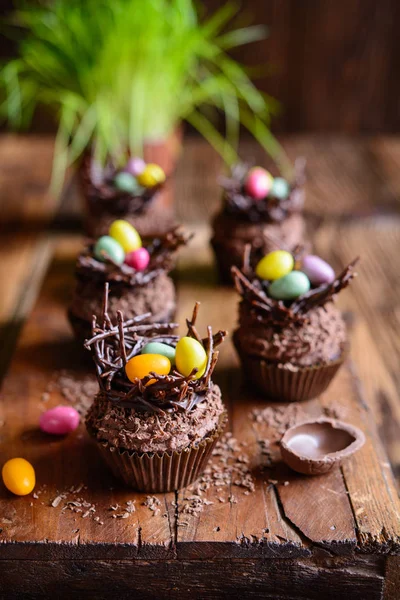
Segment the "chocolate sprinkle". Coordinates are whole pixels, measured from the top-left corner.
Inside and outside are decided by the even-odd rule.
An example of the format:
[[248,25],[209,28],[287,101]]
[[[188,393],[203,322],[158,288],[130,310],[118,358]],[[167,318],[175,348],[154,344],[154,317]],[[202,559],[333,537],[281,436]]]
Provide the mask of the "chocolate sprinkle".
[[203,398],[203,393],[210,389],[212,374],[218,359],[219,352],[214,349],[224,340],[227,331],[218,331],[214,336],[209,326],[207,338],[202,339],[197,332],[195,325],[198,313],[199,303],[195,304],[191,320],[187,320],[188,331],[187,336],[196,339],[204,348],[208,356],[206,368],[203,375],[197,379],[193,379],[198,369],[193,370],[188,376],[184,376],[174,369],[169,375],[160,375],[153,372],[141,379],[136,378],[134,382],[129,381],[125,373],[125,365],[133,357],[139,354],[144,346],[149,342],[161,342],[175,347],[179,337],[175,335],[157,332],[173,331],[177,327],[177,323],[142,323],[148,318],[149,313],[126,320],[118,310],[118,323],[113,327],[107,311],[108,297],[108,282],[104,288],[103,311],[103,323],[99,325],[95,316],[92,323],[92,338],[85,341],[85,347],[92,352],[101,393],[111,401],[123,407],[161,413],[179,410],[192,410]]

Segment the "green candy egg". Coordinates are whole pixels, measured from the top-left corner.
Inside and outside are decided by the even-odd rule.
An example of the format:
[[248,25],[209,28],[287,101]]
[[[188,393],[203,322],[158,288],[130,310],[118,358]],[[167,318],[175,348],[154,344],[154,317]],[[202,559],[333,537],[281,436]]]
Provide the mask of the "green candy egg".
[[108,259],[115,263],[119,265],[123,265],[125,258],[125,253],[121,245],[115,240],[109,236],[101,236],[97,241],[94,247],[94,256],[100,261],[104,262]]
[[271,190],[271,195],[276,198],[280,200],[286,199],[288,196],[290,191],[290,187],[287,181],[282,178],[278,177],[274,179],[273,184]]
[[172,365],[175,361],[175,348],[163,343],[159,342],[150,342],[145,345],[141,351],[141,354],[154,354],[161,355],[169,359]]
[[116,188],[120,191],[128,193],[136,193],[141,189],[134,176],[129,173],[125,172],[120,172],[115,176],[114,180],[114,184]]
[[307,276],[303,272],[297,271],[292,271],[286,275],[272,282],[268,288],[268,295],[277,300],[292,300],[308,292],[310,288],[310,282]]

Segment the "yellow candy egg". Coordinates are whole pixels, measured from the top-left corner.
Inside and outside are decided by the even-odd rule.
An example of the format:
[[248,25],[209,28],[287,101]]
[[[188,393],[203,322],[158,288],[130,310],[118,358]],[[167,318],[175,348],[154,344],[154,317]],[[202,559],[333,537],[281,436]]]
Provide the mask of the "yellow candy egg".
[[35,486],[36,481],[34,468],[28,461],[22,458],[14,458],[7,461],[2,468],[2,478],[5,486],[12,494],[23,496],[31,493]]
[[199,370],[194,377],[194,379],[198,379],[204,375],[207,363],[207,355],[203,346],[196,340],[190,337],[182,337],[178,342],[176,347],[175,362],[177,370],[184,376],[188,376],[195,367]]
[[165,174],[162,168],[158,164],[149,163],[142,172],[137,176],[137,180],[140,185],[146,188],[151,188],[164,182],[166,178]]
[[256,273],[259,278],[265,280],[276,280],[286,275],[292,271],[294,266],[294,260],[292,255],[288,251],[277,250],[269,253],[260,260],[256,267]]
[[[127,363],[125,367],[125,371],[128,378],[132,383],[137,378],[142,379],[153,372],[159,375],[168,375],[171,369],[171,362],[167,357],[159,354],[143,354],[132,357]],[[156,380],[153,379],[148,382],[147,386]]]
[[128,222],[124,220],[116,220],[111,224],[109,232],[109,236],[118,242],[123,249],[126,254],[130,252],[134,251],[138,249],[142,246],[142,242],[139,234],[133,226]]

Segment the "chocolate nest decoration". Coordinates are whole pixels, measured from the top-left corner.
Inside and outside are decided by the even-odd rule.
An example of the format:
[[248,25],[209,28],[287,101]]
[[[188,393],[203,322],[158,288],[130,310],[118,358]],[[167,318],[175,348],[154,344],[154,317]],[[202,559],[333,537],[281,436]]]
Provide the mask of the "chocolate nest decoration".
[[91,243],[78,258],[76,268],[76,275],[83,278],[88,277],[92,279],[97,279],[102,282],[106,280],[115,283],[124,283],[128,285],[145,285],[163,271],[167,272],[171,270],[174,265],[173,256],[179,247],[186,245],[192,238],[194,234],[187,234],[183,232],[181,228],[178,226],[162,236],[151,238],[151,243],[145,246],[149,252],[150,256],[150,261],[145,271],[137,271],[131,267],[124,263],[121,265],[117,264],[109,257],[105,255],[105,261],[103,262],[94,257],[93,252],[94,243]]
[[[257,276],[250,265],[250,246],[246,246],[242,270],[233,265],[231,270],[236,290],[244,302],[248,303],[255,318],[259,321],[280,326],[292,323],[302,324],[307,318],[307,314],[311,309],[324,306],[329,302],[333,301],[335,297],[342,289],[346,288],[356,275],[354,268],[360,257],[355,258],[330,284],[324,284],[310,290],[287,305],[281,300],[276,300],[269,297],[261,281]],[[294,252],[295,261],[301,252],[297,248]]]
[[220,182],[224,190],[224,209],[227,213],[237,215],[247,219],[253,222],[261,221],[270,222],[279,222],[285,219],[289,214],[302,211],[304,201],[304,192],[303,188],[305,181],[305,168],[306,162],[304,158],[299,158],[295,161],[294,170],[294,177],[288,197],[281,200],[268,195],[265,199],[256,200],[245,193],[244,186],[244,181],[249,169],[249,165],[242,163],[236,165],[232,168],[230,177],[221,178]]
[[152,372],[142,379],[138,379],[133,383],[129,381],[125,373],[125,366],[129,359],[139,354],[142,348],[149,342],[160,342],[175,346],[180,336],[165,334],[157,335],[157,331],[174,330],[178,325],[174,323],[143,323],[151,314],[147,313],[125,321],[121,311],[117,311],[117,325],[113,326],[108,314],[108,284],[105,284],[103,304],[103,323],[99,325],[94,315],[92,325],[92,338],[85,341],[84,347],[91,351],[95,363],[97,376],[101,392],[111,401],[123,407],[147,410],[161,414],[178,410],[190,411],[204,399],[201,394],[210,388],[211,377],[217,362],[219,353],[215,348],[222,343],[228,332],[220,330],[213,335],[211,326],[207,327],[208,335],[202,340],[195,326],[200,303],[195,304],[191,320],[186,320],[188,331],[187,336],[192,337],[202,344],[208,356],[205,372],[199,379],[192,379],[199,369],[194,369],[187,377],[183,376],[175,369],[168,375],[161,375]]

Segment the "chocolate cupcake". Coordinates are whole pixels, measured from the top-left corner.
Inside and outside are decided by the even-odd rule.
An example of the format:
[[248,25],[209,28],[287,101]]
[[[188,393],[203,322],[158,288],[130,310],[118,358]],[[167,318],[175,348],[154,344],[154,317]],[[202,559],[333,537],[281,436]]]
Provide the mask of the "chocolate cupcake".
[[166,177],[161,167],[155,164],[147,164],[140,158],[130,159],[123,169],[119,170],[109,163],[103,169],[97,165],[89,155],[83,159],[79,172],[79,176],[84,202],[85,229],[88,236],[96,238],[107,233],[112,222],[117,219],[123,219],[129,222],[144,236],[153,236],[163,234],[172,228],[176,223],[168,196]]
[[254,271],[246,260],[242,271],[235,267],[231,267],[236,289],[241,297],[239,308],[239,325],[233,337],[247,379],[270,400],[286,402],[307,400],[316,397],[325,390],[345,359],[349,345],[345,322],[340,312],[332,302],[337,294],[348,285],[354,276],[355,260],[337,278],[329,265],[316,256],[292,255],[284,250],[269,254],[261,260]]
[[220,281],[225,284],[232,284],[231,266],[241,267],[245,245],[251,244],[253,267],[263,255],[278,247],[287,247],[291,248],[303,243],[305,226],[302,214],[304,201],[305,161],[298,159],[295,164],[293,181],[290,182],[280,177],[273,178],[267,171],[259,167],[249,169],[248,165],[240,164],[233,168],[230,177],[222,180],[223,194],[223,207],[213,220],[213,234],[211,242],[216,258]]
[[[112,325],[106,312],[101,319],[103,326],[99,326],[94,318],[93,337],[85,342],[85,346],[92,351],[100,388],[87,415],[86,422],[87,429],[113,473],[131,487],[142,492],[153,493],[176,490],[188,486],[200,476],[225,425],[226,417],[219,387],[212,382],[211,377],[218,358],[216,346],[223,341],[227,332],[221,331],[214,335],[208,326],[208,337],[202,340],[198,335],[195,326],[198,304],[196,304],[191,321],[187,321],[188,335],[180,339],[170,333],[159,334],[166,326],[161,324],[143,324],[142,317],[125,320],[119,311],[117,327]],[[177,324],[167,324],[168,331],[174,329]]]
[[[142,241],[136,232],[138,248],[134,251],[125,253],[118,241],[106,235],[89,244],[78,257],[75,270],[76,285],[68,311],[68,317],[78,341],[82,342],[90,336],[93,314],[99,320],[103,312],[102,299],[105,282],[109,285],[108,310],[112,323],[116,324],[117,311],[122,310],[128,319],[148,312],[148,320],[158,322],[169,322],[174,318],[176,307],[176,293],[174,284],[168,273],[174,267],[175,255],[178,248],[186,244],[190,238],[177,228],[160,237],[146,238]],[[128,229],[128,234],[136,231],[123,220],[114,223]]]

